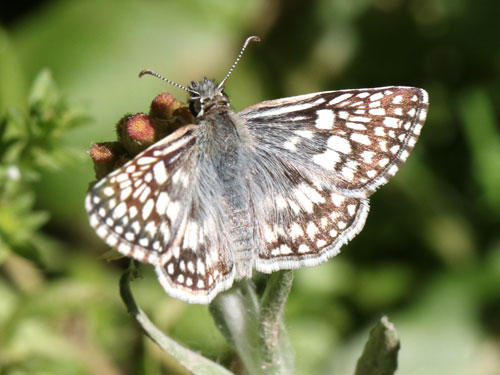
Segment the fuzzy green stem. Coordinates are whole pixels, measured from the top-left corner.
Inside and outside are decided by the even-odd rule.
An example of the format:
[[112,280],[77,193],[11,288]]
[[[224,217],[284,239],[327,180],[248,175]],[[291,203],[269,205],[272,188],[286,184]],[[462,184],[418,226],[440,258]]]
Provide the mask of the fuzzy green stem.
[[283,313],[286,302],[293,283],[293,271],[287,270],[276,272],[270,277],[266,288],[261,300],[260,316],[261,348],[263,363],[263,368],[266,369],[266,374],[290,374],[293,370],[294,353],[289,341],[283,322]]
[[130,281],[136,268],[132,266],[124,272],[120,280],[120,293],[129,313],[133,316],[145,332],[153,341],[159,345],[162,350],[175,358],[185,368],[192,373],[198,375],[234,375],[234,374],[218,364],[184,347],[173,340],[160,331],[150,320],[147,316],[137,305],[130,289]]
[[378,324],[374,327],[370,333],[369,339],[365,345],[363,352],[357,363],[355,375],[390,375],[394,374],[397,368],[397,357],[400,346],[399,338],[396,329],[386,316],[383,316]]
[[258,325],[259,310],[258,299],[252,284],[250,280],[242,280],[231,288],[229,291],[219,294],[212,302],[209,308],[216,325],[229,343],[233,346],[237,353],[246,370],[249,375],[263,375],[260,366],[262,362],[258,349],[258,336],[257,329]]
[[228,341],[235,349],[248,374],[253,375],[283,375],[293,373],[294,353],[288,338],[283,321],[283,311],[293,280],[293,271],[279,271],[270,276],[260,302],[251,282],[247,280],[241,281],[228,291],[218,295],[210,305],[210,310],[217,326]]

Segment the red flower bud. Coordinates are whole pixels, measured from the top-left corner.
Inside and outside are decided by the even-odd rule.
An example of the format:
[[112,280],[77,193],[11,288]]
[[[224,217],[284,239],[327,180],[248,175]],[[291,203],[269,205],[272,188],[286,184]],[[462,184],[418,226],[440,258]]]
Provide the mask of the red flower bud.
[[118,142],[103,142],[101,143],[93,144],[90,149],[89,154],[92,159],[94,164],[94,168],[97,178],[99,179],[105,176],[117,167],[117,163],[122,157],[125,151],[122,145]]

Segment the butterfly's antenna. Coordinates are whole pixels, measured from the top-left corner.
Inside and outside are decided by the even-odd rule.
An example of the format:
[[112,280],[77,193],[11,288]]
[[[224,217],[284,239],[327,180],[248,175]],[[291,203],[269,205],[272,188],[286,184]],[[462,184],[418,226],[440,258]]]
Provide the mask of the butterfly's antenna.
[[144,70],[139,73],[139,78],[147,74],[152,75],[174,86],[189,92],[192,93],[199,95],[199,93],[191,89],[185,87],[170,80],[165,78],[159,74],[154,71],[150,70]]
[[260,39],[260,38],[256,36],[252,36],[248,38],[247,38],[240,52],[237,57],[232,66],[225,77],[218,86],[219,90],[222,87],[231,74],[235,67],[239,61],[242,55],[249,43],[254,41],[259,43]]

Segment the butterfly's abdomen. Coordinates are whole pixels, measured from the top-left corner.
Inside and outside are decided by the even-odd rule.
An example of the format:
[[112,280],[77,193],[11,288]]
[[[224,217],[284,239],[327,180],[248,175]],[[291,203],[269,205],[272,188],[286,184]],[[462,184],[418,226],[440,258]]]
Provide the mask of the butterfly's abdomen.
[[225,222],[230,239],[237,279],[251,276],[255,248],[253,220],[252,219],[245,175],[245,165],[241,148],[243,147],[234,118],[230,113],[218,114],[216,119],[209,118],[200,123],[201,127],[211,127],[204,130],[203,139],[200,145],[205,161],[213,171],[220,188],[220,201],[212,203],[221,205]]

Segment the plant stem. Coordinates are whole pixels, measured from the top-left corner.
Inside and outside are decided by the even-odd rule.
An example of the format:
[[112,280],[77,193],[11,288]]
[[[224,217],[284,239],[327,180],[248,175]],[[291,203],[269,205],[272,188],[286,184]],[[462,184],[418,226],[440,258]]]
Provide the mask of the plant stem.
[[249,375],[262,375],[261,367],[262,360],[258,351],[259,339],[257,329],[258,325],[259,311],[258,299],[250,280],[242,280],[232,287],[229,291],[219,294],[212,302],[209,308],[216,325],[229,343],[236,351],[244,367]]
[[120,293],[129,313],[135,318],[146,334],[166,352],[178,360],[179,364],[195,375],[235,375],[222,366],[179,344],[159,330],[150,320],[147,316],[137,305],[130,289],[130,281],[136,268],[131,263],[131,267],[124,272],[120,280]]
[[293,271],[287,270],[276,272],[270,277],[266,288],[261,300],[260,316],[261,348],[263,363],[263,368],[267,370],[266,374],[287,374],[293,371],[294,352],[289,342],[285,327],[283,321],[283,312],[293,281]]
[[249,375],[284,375],[293,373],[294,353],[288,338],[283,321],[283,311],[293,280],[293,271],[279,271],[270,276],[259,304],[258,297],[250,281],[246,280],[241,281],[227,292],[219,294],[210,305],[210,310],[218,328],[237,352],[246,370]]

